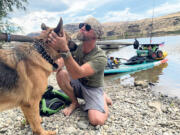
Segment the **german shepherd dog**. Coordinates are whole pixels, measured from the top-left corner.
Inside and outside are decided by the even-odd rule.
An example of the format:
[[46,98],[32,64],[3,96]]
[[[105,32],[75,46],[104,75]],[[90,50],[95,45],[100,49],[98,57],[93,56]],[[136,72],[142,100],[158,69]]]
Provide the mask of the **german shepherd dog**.
[[41,124],[42,120],[39,113],[39,104],[43,94],[47,88],[48,82],[48,77],[53,70],[53,65],[56,69],[58,67],[54,61],[57,58],[59,58],[59,54],[50,46],[48,46],[48,37],[49,33],[53,30],[61,37],[62,31],[62,18],[57,27],[53,29],[45,26],[46,25],[42,25],[43,30],[46,30],[38,36],[33,39],[34,43],[21,43],[13,48],[9,49],[0,49],[0,111],[8,109],[19,106],[24,114],[26,120],[30,125],[32,129],[33,133],[40,135],[52,135],[57,133],[54,131],[47,131],[42,128]]

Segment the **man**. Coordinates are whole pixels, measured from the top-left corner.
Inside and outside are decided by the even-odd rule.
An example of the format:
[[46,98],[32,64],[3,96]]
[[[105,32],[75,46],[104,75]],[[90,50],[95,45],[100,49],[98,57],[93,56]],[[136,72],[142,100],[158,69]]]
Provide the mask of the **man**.
[[108,105],[111,105],[112,103],[111,99],[103,92],[104,74],[104,69],[107,63],[107,59],[105,54],[100,48],[96,46],[96,40],[99,35],[99,26],[98,29],[94,23],[93,25],[91,18],[85,22],[87,23],[80,23],[79,28],[78,38],[82,43],[76,50],[72,55],[69,51],[65,35],[63,33],[63,37],[59,37],[53,32],[50,34],[49,39],[51,41],[50,45],[60,52],[67,70],[58,70],[56,75],[58,84],[63,91],[69,96],[72,101],[71,105],[63,110],[63,113],[68,117],[79,105],[77,98],[82,98],[86,101],[84,108],[85,111],[88,110],[88,116],[89,120],[92,125],[103,125],[107,119],[108,115]]
[[139,45],[139,41],[135,38],[134,45],[133,43],[134,49],[138,49]]

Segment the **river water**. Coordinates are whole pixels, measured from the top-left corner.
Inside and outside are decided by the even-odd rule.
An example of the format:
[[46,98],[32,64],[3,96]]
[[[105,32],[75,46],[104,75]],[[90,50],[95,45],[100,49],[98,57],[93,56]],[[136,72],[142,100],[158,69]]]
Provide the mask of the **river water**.
[[[168,61],[166,64],[162,64],[159,66],[146,70],[133,73],[129,73],[112,75],[105,76],[105,81],[114,80],[120,80],[121,85],[129,84],[133,84],[135,80],[146,80],[155,84],[152,88],[153,90],[170,96],[175,97],[175,96],[180,98],[180,36],[166,36],[162,37],[153,37],[152,39],[152,43],[158,43],[165,42],[165,46],[160,47],[160,50],[166,51],[168,54],[167,59],[168,57]],[[117,57],[124,58],[128,59],[133,56],[137,54],[136,53],[132,46],[128,46],[120,49],[112,50],[108,50],[107,55]],[[137,40],[141,43],[148,43],[150,42],[149,38],[140,38]],[[134,42],[134,39],[126,39],[122,40],[116,40],[114,41],[130,42]]]

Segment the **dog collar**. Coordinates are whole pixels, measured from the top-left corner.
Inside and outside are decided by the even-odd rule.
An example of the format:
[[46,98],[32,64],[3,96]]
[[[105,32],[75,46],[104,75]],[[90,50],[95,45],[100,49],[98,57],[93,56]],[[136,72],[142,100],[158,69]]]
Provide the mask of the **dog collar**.
[[39,54],[40,53],[44,59],[50,63],[53,67],[53,68],[57,69],[58,67],[58,66],[50,56],[49,54],[48,56],[48,54],[42,45],[43,43],[39,41],[35,41],[33,47],[34,45],[34,49],[35,47]]

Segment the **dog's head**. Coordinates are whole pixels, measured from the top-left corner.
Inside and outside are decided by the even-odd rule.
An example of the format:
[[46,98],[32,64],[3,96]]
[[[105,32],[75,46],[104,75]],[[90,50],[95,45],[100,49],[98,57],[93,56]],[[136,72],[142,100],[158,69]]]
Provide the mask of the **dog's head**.
[[[52,32],[50,31],[54,31],[58,36],[62,36],[63,32],[63,21],[61,17],[60,20],[58,24],[55,28],[51,28],[47,26],[43,23],[41,24],[41,28],[43,31],[40,35],[36,37],[36,39],[41,40],[45,43],[49,42],[48,41],[47,38],[48,40],[48,35]],[[66,37],[69,42],[70,38],[66,33]]]
[[[48,37],[51,32],[54,31],[58,36],[62,36],[63,34],[63,21],[61,17],[60,20],[57,26],[58,27],[52,28],[51,28],[47,26],[43,23],[41,24],[41,28],[43,31],[39,36],[35,37],[36,41],[40,41],[42,44],[47,53],[50,55],[53,60],[55,60],[60,57],[59,53],[50,46],[49,43],[51,41],[48,41]],[[67,41],[70,41],[70,37],[65,33],[66,35]]]

